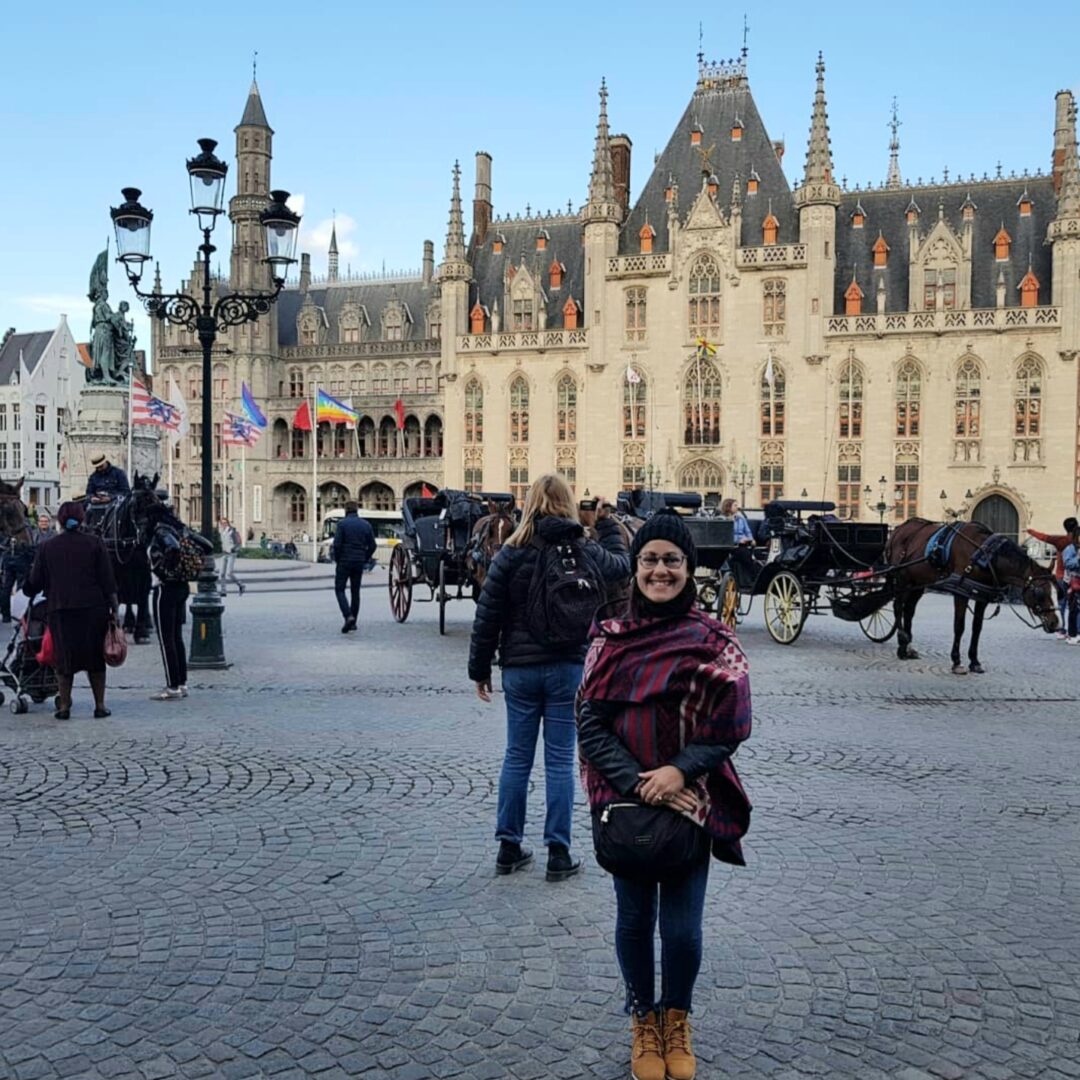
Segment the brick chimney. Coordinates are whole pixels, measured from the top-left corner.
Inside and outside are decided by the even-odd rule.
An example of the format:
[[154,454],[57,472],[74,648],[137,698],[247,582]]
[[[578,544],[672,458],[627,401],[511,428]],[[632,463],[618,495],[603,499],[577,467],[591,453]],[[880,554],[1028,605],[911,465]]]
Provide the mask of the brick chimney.
[[611,154],[615,197],[621,208],[621,220],[625,220],[629,211],[631,160],[632,143],[628,135],[620,134],[611,137]]
[[433,241],[429,240],[425,240],[423,244],[422,279],[424,284],[430,284],[433,278],[434,264],[434,248]]
[[1070,135],[1069,111],[1073,99],[1070,91],[1065,90],[1057,92],[1055,99],[1055,122],[1054,145],[1052,160],[1052,171],[1053,187],[1055,194],[1060,194],[1063,175],[1066,147],[1066,143]]
[[473,237],[477,244],[483,244],[492,220],[491,179],[492,157],[485,151],[477,151],[475,158],[475,188],[473,206]]
[[311,280],[311,275],[310,254],[306,253],[301,253],[301,264],[299,278],[299,293],[306,294],[310,288]]

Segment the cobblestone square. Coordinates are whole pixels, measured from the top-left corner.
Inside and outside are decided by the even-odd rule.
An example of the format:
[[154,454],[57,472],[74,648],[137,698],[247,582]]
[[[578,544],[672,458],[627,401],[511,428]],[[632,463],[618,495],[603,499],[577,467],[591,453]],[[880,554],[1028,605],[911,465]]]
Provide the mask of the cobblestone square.
[[[587,872],[568,883],[546,884],[541,865],[506,879],[493,876],[495,796],[503,744],[504,704],[478,702],[464,672],[472,604],[453,604],[441,639],[434,605],[417,605],[404,626],[391,621],[382,570],[364,591],[360,633],[345,636],[324,577],[292,591],[253,590],[226,603],[228,672],[197,674],[187,701],[155,704],[146,697],[161,684],[158,648],[133,646],[127,666],[110,673],[112,718],[91,720],[88,690],[77,689],[72,721],[57,723],[44,705],[21,717],[0,711],[0,1076],[5,1078],[384,1077],[396,1080],[627,1076],[628,1031],[613,948],[614,902],[609,879],[591,862],[586,811],[580,794],[575,825]],[[755,612],[741,631],[752,665],[755,731],[737,761],[755,808],[744,871],[713,864],[695,1028],[701,1077],[991,1080],[1080,1078],[1080,786],[1077,782],[1080,652],[1025,627],[1006,609],[985,628],[982,677],[948,674],[951,604],[930,596],[916,618],[921,660],[902,665],[891,646],[871,645],[854,625],[814,618],[793,648],[772,644]],[[529,826],[536,846],[543,784],[538,761]]]

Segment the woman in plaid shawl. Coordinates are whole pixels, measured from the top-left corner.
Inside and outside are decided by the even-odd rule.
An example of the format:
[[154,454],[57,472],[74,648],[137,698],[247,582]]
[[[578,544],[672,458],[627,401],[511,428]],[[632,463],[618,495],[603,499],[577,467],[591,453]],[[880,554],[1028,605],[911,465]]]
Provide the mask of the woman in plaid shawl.
[[[609,803],[633,797],[650,804],[665,804],[695,821],[711,838],[711,854],[722,861],[744,865],[740,842],[749,825],[750,806],[731,761],[738,744],[750,735],[751,717],[748,661],[729,629],[694,606],[696,553],[691,535],[677,515],[662,512],[653,516],[635,536],[631,551],[635,571],[629,614],[602,621],[589,650],[577,703],[582,779],[594,815]],[[690,1043],[689,1015],[693,988],[701,964],[703,911],[710,859],[706,847],[702,858],[675,881],[644,883],[616,877],[616,953],[627,987],[627,1007],[633,1023],[632,1070],[635,1080],[693,1080],[696,1066]],[[655,993],[654,938],[658,915],[662,948],[662,980],[659,1000]]]

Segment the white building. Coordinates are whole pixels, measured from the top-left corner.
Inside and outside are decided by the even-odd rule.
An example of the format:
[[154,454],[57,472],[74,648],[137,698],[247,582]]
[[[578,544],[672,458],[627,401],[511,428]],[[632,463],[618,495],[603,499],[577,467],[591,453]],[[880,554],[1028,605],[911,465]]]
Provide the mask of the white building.
[[0,478],[13,483],[24,478],[23,499],[30,506],[45,507],[54,512],[58,507],[63,470],[63,434],[67,423],[75,414],[78,393],[85,383],[85,368],[65,315],[54,330],[20,333],[10,328],[0,342]]

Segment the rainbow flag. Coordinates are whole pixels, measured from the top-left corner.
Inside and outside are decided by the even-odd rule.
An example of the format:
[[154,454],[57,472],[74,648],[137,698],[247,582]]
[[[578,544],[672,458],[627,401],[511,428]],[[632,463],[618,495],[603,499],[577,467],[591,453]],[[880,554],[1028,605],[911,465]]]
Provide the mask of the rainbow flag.
[[358,411],[351,408],[322,390],[318,389],[316,400],[316,423],[344,424],[350,427],[355,427],[358,422],[360,415]]
[[267,419],[258,405],[245,381],[242,385],[242,410],[245,417],[258,428],[265,428],[269,425]]

